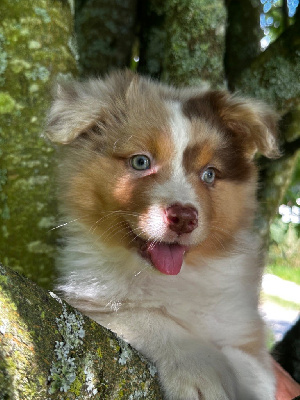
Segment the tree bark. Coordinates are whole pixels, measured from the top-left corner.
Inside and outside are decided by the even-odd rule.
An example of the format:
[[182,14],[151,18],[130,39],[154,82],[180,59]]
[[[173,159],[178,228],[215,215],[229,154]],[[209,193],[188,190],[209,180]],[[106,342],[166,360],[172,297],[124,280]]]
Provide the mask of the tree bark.
[[215,87],[224,87],[223,57],[225,44],[224,40],[225,24],[225,8],[222,0],[213,1],[205,0],[167,0],[163,1],[155,0],[148,0],[139,3],[140,39],[140,61],[138,69],[141,73],[148,74],[160,79],[165,82],[180,86],[188,85],[211,84]]
[[45,0],[26,1],[8,0],[1,0],[0,5],[1,24],[0,29],[0,219],[1,223],[0,234],[0,259],[8,265],[32,278],[41,285],[50,286],[54,275],[53,263],[55,234],[51,229],[55,224],[56,209],[53,179],[53,149],[41,135],[46,114],[50,103],[51,89],[57,75],[76,75],[76,66],[71,39],[73,35],[73,24],[70,3],[66,1],[54,0],[50,2]]
[[79,68],[82,76],[96,76],[103,75],[112,69],[128,67],[130,65],[133,54],[133,46],[135,38],[136,22],[136,6],[137,0],[103,0],[100,2],[97,0],[75,0],[76,7],[75,18],[75,27],[78,47],[79,59]]
[[118,338],[111,332],[84,316],[53,294],[47,292],[17,273],[0,265],[0,399],[10,400],[91,399],[140,399],[157,400],[162,399],[158,383],[156,369],[125,342]]
[[300,83],[299,79],[300,73],[300,44],[299,40],[300,32],[300,24],[296,23],[291,26],[274,42],[263,52],[246,68],[242,70],[235,80],[235,89],[255,98],[263,99],[278,109],[282,115],[298,106],[300,101]]
[[260,41],[262,37],[262,31],[260,28],[260,22],[261,5],[259,0],[245,0],[242,2],[235,0],[226,0],[227,12],[226,44],[224,60],[224,66],[228,87],[231,91],[235,91],[235,80],[241,73],[260,53]]
[[287,113],[282,119],[280,126],[281,138],[280,138],[282,157],[275,160],[271,160],[261,157],[258,161],[260,173],[258,196],[260,207],[257,220],[257,225],[261,234],[264,239],[268,240],[270,225],[286,191],[290,185],[294,170],[297,162],[299,162],[298,152],[300,147],[300,110],[297,108]]

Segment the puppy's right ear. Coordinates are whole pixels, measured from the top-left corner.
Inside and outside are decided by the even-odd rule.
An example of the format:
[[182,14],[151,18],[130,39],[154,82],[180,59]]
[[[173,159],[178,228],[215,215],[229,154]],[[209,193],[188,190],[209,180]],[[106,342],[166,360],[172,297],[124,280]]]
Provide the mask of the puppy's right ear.
[[52,141],[57,143],[66,144],[70,143],[93,124],[99,115],[103,105],[100,94],[103,89],[103,83],[100,79],[83,83],[72,81],[57,84],[52,105],[48,114],[45,132],[48,138]]

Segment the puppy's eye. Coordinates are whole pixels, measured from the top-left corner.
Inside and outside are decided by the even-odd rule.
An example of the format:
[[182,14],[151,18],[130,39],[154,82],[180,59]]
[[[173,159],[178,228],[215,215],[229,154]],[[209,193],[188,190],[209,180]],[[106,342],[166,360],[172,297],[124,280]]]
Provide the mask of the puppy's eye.
[[213,184],[215,180],[216,174],[214,169],[212,168],[207,168],[202,174],[201,178],[203,182],[207,183],[208,184]]
[[151,164],[150,161],[149,157],[148,157],[144,155],[136,155],[130,158],[130,165],[131,165],[133,169],[138,170],[140,171],[149,169]]

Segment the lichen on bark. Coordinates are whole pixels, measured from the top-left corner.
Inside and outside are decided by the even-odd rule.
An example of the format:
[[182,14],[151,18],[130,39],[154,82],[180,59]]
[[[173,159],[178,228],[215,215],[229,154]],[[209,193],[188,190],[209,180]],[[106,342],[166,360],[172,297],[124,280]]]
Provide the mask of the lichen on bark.
[[291,110],[299,105],[300,91],[300,83],[299,79],[300,73],[300,24],[297,22],[291,26],[274,42],[251,63],[246,68],[241,71],[240,75],[235,77],[235,89],[244,91],[243,93],[253,97],[263,99],[269,103],[274,105],[282,114]]
[[140,34],[141,42],[139,71],[158,77],[164,81],[178,86],[191,85],[211,84],[215,87],[220,87],[224,85],[223,57],[224,51],[224,39],[226,16],[223,1],[219,0],[214,2],[207,0],[167,0],[163,2],[155,0],[151,0],[140,5],[141,30]]
[[125,342],[118,338],[114,334],[83,315],[53,294],[47,292],[17,273],[0,265],[0,399],[13,400],[52,400],[99,399],[104,400],[123,399],[139,399],[158,400],[162,399],[158,383],[156,369]]
[[53,190],[53,150],[41,136],[45,117],[50,101],[51,87],[58,74],[76,74],[76,65],[71,40],[73,33],[73,21],[69,2],[57,0],[49,2],[45,0],[26,1],[14,0],[1,0],[0,5],[1,24],[0,29],[0,181],[0,260],[15,269],[23,272],[41,285],[50,286],[54,273],[53,261],[55,234],[51,229],[55,224],[56,208]]

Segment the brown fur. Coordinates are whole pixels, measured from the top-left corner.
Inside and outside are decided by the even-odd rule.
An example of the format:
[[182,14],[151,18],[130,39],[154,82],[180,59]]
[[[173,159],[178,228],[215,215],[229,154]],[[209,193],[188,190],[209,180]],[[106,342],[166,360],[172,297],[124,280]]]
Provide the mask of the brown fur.
[[[268,109],[250,101],[233,97],[226,92],[214,91],[188,95],[188,91],[178,91],[158,85],[128,73],[114,74],[105,81],[89,81],[88,85],[76,83],[58,91],[58,98],[49,117],[48,134],[52,140],[68,144],[61,179],[62,185],[61,196],[64,207],[109,245],[132,246],[133,234],[132,229],[138,225],[138,220],[147,214],[152,184],[167,182],[171,173],[171,160],[174,151],[170,135],[169,114],[165,101],[181,101],[183,112],[191,122],[191,143],[184,151],[182,164],[189,181],[195,189],[202,206],[201,224],[206,227],[201,243],[192,250],[206,256],[215,256],[231,246],[234,233],[243,226],[249,225],[255,209],[255,190],[256,170],[252,160],[254,152],[258,150],[268,155],[276,155],[276,145],[274,137],[276,118]],[[159,168],[142,178],[127,165],[132,154],[151,154]],[[214,166],[216,173],[216,181],[210,188],[200,180],[201,172],[208,166]],[[68,121],[74,114],[74,108],[77,112],[75,120]]]
[[[180,400],[202,397],[208,399],[261,399],[267,393],[268,400],[274,400],[274,386],[268,353],[264,346],[263,326],[257,309],[261,264],[258,242],[250,230],[256,208],[256,187],[257,173],[253,156],[258,150],[267,156],[277,156],[275,115],[260,103],[235,97],[226,92],[195,89],[176,90],[126,72],[110,74],[105,80],[93,80],[83,83],[74,82],[60,87],[49,115],[47,133],[52,141],[63,144],[60,171],[60,193],[62,212],[73,221],[66,228],[68,239],[60,258],[62,276],[58,288],[72,305],[123,337],[157,365],[166,398]],[[131,159],[137,155],[147,156],[151,167],[144,169],[133,164]],[[215,172],[215,177],[204,175],[209,167]]]

